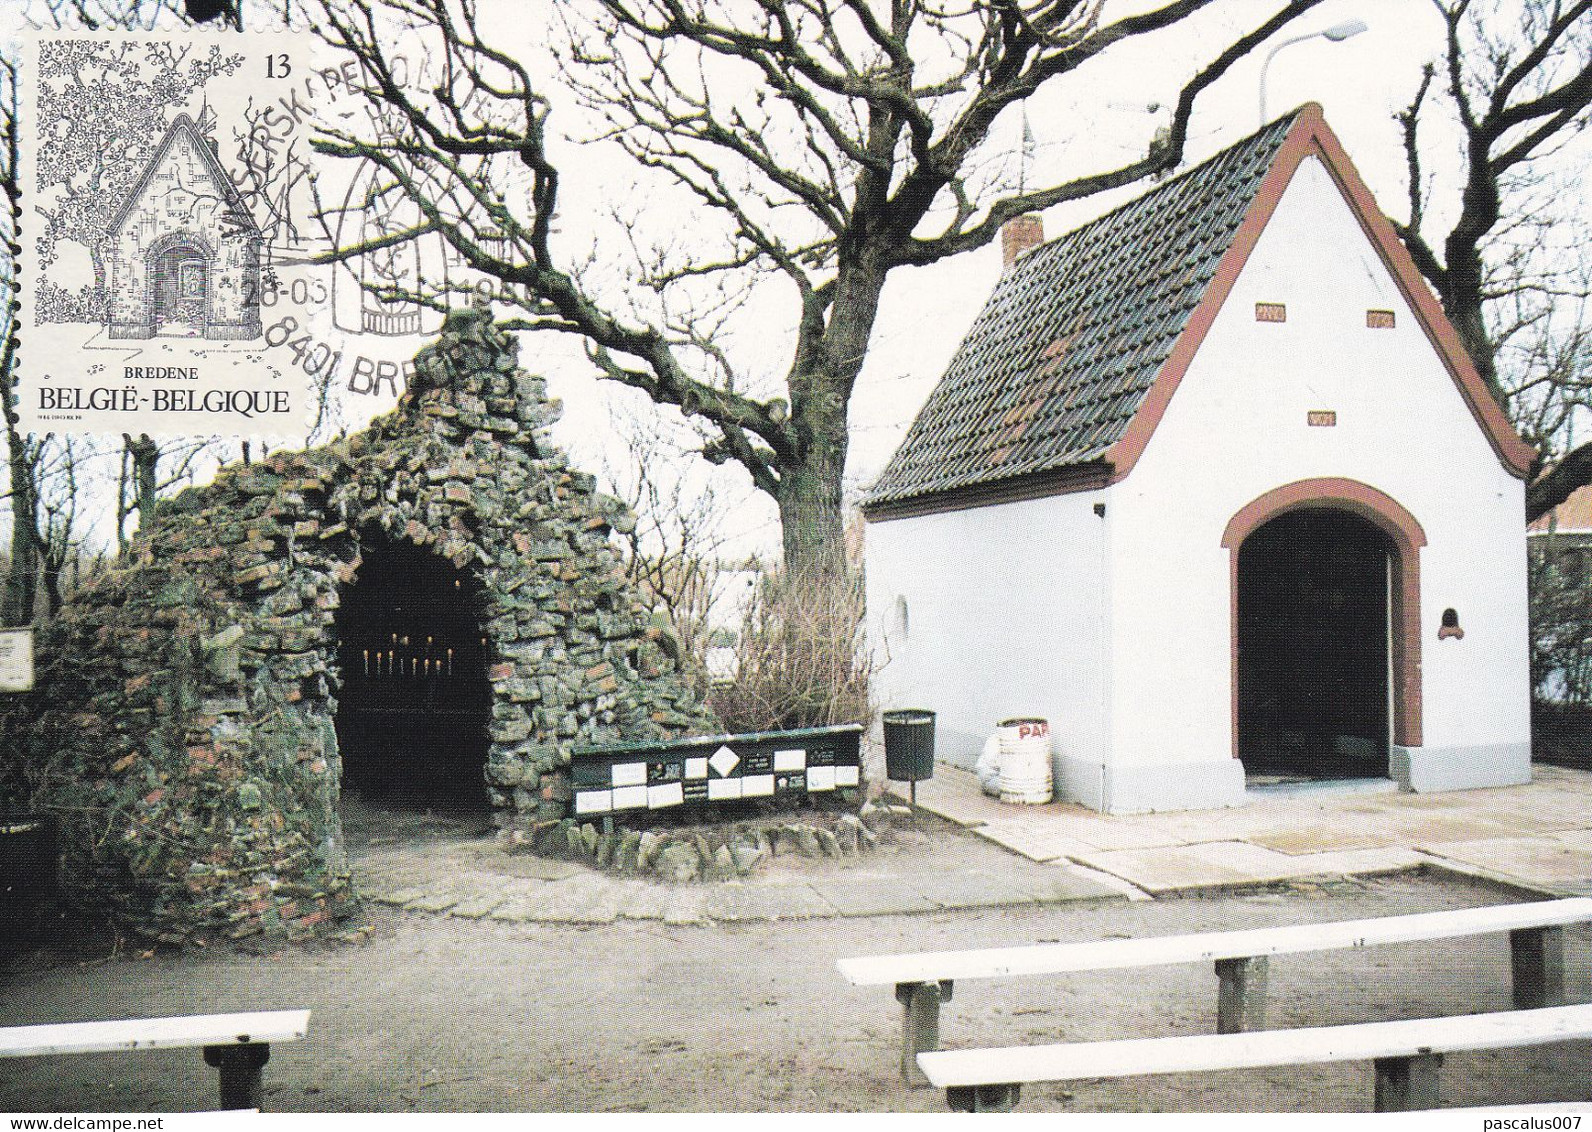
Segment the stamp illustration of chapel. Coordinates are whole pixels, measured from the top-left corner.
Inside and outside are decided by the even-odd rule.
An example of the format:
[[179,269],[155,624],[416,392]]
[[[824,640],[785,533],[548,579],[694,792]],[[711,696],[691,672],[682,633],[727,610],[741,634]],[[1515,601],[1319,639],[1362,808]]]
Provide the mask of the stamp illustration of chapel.
[[221,164],[212,142],[204,137],[188,115],[177,116],[114,219],[101,246],[108,292],[108,330],[110,338],[143,339],[166,336],[247,341],[260,336],[260,250],[264,237]]

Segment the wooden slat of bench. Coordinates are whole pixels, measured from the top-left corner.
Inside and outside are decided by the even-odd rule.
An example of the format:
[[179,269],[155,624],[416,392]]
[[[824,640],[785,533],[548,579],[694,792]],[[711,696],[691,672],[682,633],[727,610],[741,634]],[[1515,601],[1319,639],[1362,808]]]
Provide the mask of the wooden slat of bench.
[[1592,897],[1567,899],[1348,921],[1151,938],[843,958],[836,965],[852,985],[883,985],[1115,969],[1375,946],[1592,921]]
[[140,1049],[193,1047],[242,1043],[276,1043],[300,1039],[306,1036],[310,1014],[309,1010],[288,1010],[37,1025],[0,1029],[0,1057],[9,1057],[106,1052]]
[[918,1064],[935,1087],[999,1085],[1327,1063],[1533,1045],[1592,1037],[1592,1004],[1543,1009],[1261,1032],[929,1052],[918,1054]]

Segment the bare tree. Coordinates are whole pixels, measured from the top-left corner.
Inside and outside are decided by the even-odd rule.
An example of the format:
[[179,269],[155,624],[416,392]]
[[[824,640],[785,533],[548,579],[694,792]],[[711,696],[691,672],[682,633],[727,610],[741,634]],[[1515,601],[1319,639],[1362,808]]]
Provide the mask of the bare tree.
[[[1080,68],[1182,24],[1214,0],[1173,0],[1107,23],[1098,0],[603,0],[563,5],[562,88],[542,89],[541,68],[503,50],[501,37],[482,30],[473,0],[320,0],[315,20],[328,41],[358,58],[369,78],[370,126],[329,129],[317,149],[375,166],[385,191],[398,190],[419,208],[415,224],[338,248],[346,258],[439,233],[473,270],[500,282],[516,327],[580,335],[598,372],[705,423],[713,435],[702,454],[716,463],[736,461],[779,506],[787,567],[840,569],[842,556],[842,483],[850,397],[872,341],[881,295],[893,273],[982,247],[1008,219],[1172,170],[1181,160],[1196,97],[1246,54],[1318,1],[1290,0],[1187,76],[1163,136],[1122,166],[1052,183],[1005,189],[983,174],[997,120],[1039,91],[1080,76]],[[625,261],[620,298],[595,284],[596,267],[565,256],[554,236],[554,219],[571,205],[560,196],[561,139],[550,133],[551,105],[574,95],[639,169],[655,171],[696,202],[689,229],[718,246],[674,257],[666,249]],[[793,337],[779,347],[783,377],[776,395],[758,395],[752,375],[733,363],[712,331],[737,298],[762,277],[780,279]],[[394,21],[422,37],[437,72],[422,83],[406,83],[389,56]],[[444,305],[449,295],[418,291],[390,296]],[[500,190],[518,174],[528,185],[523,197]]]
[[[127,550],[131,536],[153,515],[159,498],[175,485],[193,483],[197,464],[215,442],[206,438],[169,443],[165,448],[146,434],[135,436],[124,432],[116,488],[116,536],[119,553]],[[241,446],[244,462],[248,462],[249,446],[245,441]],[[135,513],[138,523],[129,530],[129,521]],[[162,460],[168,461],[163,469]]]
[[728,539],[724,521],[736,510],[716,477],[701,483],[686,447],[693,432],[670,430],[661,416],[621,414],[613,423],[613,443],[604,450],[604,477],[633,514],[633,521],[615,526],[624,548],[625,569],[633,587],[655,617],[666,623],[676,640],[671,644],[685,669],[707,685],[706,657],[714,625],[714,615],[721,598],[722,560]]
[[58,613],[64,601],[64,582],[67,569],[80,551],[79,507],[81,496],[79,474],[84,448],[88,447],[81,439],[67,438],[61,446],[59,477],[62,490],[57,495],[41,499],[42,520],[41,531],[43,536],[41,550],[42,581],[48,615],[52,616]]
[[[1445,24],[1445,47],[1440,65],[1428,67],[1409,105],[1398,115],[1408,167],[1408,219],[1393,222],[1420,271],[1432,285],[1477,369],[1542,456],[1527,494],[1528,518],[1537,518],[1592,478],[1592,446],[1583,445],[1555,460],[1577,407],[1587,402],[1585,227],[1580,179],[1592,91],[1592,0],[1529,0],[1507,11],[1472,0],[1430,0]],[[1454,210],[1431,208],[1426,158],[1440,98],[1460,128],[1464,173]],[[1433,215],[1450,216],[1439,238],[1426,233]],[[1553,166],[1560,155],[1570,158],[1571,168],[1562,172]]]

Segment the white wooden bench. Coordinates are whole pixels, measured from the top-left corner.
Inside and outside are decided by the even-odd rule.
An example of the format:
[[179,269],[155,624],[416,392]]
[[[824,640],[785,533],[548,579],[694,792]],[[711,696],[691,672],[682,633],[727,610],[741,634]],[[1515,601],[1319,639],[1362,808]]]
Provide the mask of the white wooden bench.
[[933,1086],[945,1089],[949,1107],[957,1111],[1007,1111],[1018,1103],[1021,1084],[1370,1060],[1375,1065],[1374,1110],[1380,1112],[1435,1108],[1439,1104],[1438,1071],[1445,1053],[1527,1046],[1592,1037],[1592,1004],[1539,1009],[1289,1030],[931,1052],[917,1056],[922,1069]]
[[150,1049],[203,1047],[204,1062],[219,1069],[221,1109],[261,1108],[263,1067],[269,1059],[269,1044],[298,1040],[306,1036],[310,1013],[306,1009],[38,1025],[0,1028],[0,1058],[93,1053]]
[[903,954],[840,959],[836,966],[852,985],[892,985],[903,1008],[902,1075],[909,1084],[922,1082],[915,1055],[939,1047],[939,1004],[950,1000],[955,980],[1069,973],[1213,961],[1218,981],[1217,1032],[1223,1034],[1265,1029],[1268,956],[1393,944],[1500,932],[1510,933],[1514,1005],[1522,1009],[1559,1005],[1564,1002],[1563,925],[1592,921],[1592,898],[1565,899],[1350,921],[1152,938]]

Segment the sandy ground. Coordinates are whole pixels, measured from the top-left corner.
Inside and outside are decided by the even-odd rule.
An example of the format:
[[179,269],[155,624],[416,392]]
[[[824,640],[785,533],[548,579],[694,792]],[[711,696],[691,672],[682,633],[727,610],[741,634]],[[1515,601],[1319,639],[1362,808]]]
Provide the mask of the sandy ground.
[[[310,1039],[274,1049],[266,1073],[268,1109],[291,1111],[944,1111],[941,1093],[904,1087],[898,1075],[900,1011],[887,988],[850,989],[834,970],[838,957],[903,950],[1114,938],[1404,913],[1502,902],[1516,897],[1479,885],[1425,874],[1373,880],[1300,883],[1255,892],[1132,903],[1118,901],[927,915],[751,924],[668,925],[631,920],[593,927],[480,922],[375,909],[366,940],[268,954],[92,955],[33,954],[9,971],[0,994],[0,1024],[264,1008],[313,1008]],[[1213,1032],[1217,984],[1208,966],[1184,966],[1052,979],[962,983],[942,1017],[946,1047]],[[1288,1027],[1508,1009],[1508,942],[1500,936],[1273,960],[1271,1026]],[[1024,1090],[1023,1111],[1367,1111],[1371,1104],[1371,1067],[1351,1065],[1084,1082]],[[191,1111],[214,1106],[215,1080],[195,1050],[8,1061],[0,1078],[0,1111]],[[1517,1104],[1589,1098],[1589,1042],[1449,1057],[1442,1071],[1443,1105]],[[1567,942],[1571,1001],[1592,1001],[1592,935],[1576,928]]]

